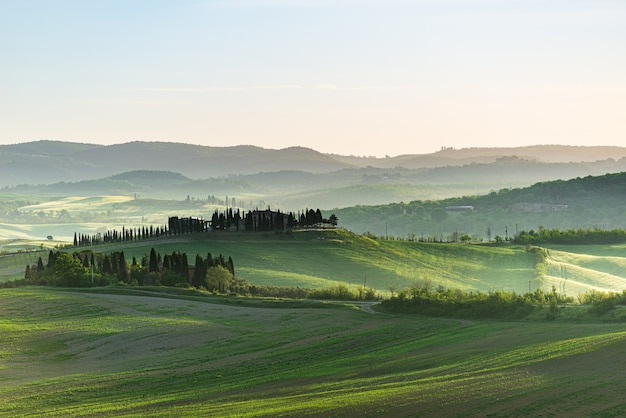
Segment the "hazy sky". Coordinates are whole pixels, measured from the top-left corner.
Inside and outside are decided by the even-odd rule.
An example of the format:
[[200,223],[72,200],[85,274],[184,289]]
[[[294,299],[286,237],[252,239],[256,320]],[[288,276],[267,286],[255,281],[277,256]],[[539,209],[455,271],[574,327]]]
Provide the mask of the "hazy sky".
[[0,144],[46,139],[109,144],[134,140],[187,142],[215,146],[251,144],[273,149],[299,145],[325,152],[377,156],[432,152],[447,147],[517,146],[543,143],[581,145],[626,145],[626,1],[618,0],[79,0],[0,0]]

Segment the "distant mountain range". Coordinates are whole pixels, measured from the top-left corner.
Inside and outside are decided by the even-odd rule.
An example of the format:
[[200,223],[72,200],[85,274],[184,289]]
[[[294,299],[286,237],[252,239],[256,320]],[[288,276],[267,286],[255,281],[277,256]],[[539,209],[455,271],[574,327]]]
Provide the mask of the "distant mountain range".
[[[527,182],[620,171],[626,167],[626,147],[590,147],[547,145],[513,148],[484,148],[444,149],[433,154],[410,155],[382,158],[347,156],[321,153],[309,148],[293,147],[277,150],[251,146],[216,147],[164,142],[131,142],[106,146],[94,144],[42,140],[10,145],[0,145],[0,186],[11,186],[21,184],[47,184],[97,179],[135,170],[158,170],[175,172],[192,179],[203,179],[232,176],[295,171],[314,174],[323,174],[356,169],[360,178],[364,173],[360,169],[371,168],[384,170],[373,174],[386,177],[386,170],[419,170],[424,181],[433,181],[442,176],[449,181],[452,174],[465,182],[468,171],[464,169],[451,171],[451,167],[468,167],[475,171],[493,164],[501,165],[513,157],[523,160],[524,169],[535,163],[546,176],[537,179],[531,171],[526,173],[534,178]],[[484,175],[491,176],[491,172],[487,169]]]

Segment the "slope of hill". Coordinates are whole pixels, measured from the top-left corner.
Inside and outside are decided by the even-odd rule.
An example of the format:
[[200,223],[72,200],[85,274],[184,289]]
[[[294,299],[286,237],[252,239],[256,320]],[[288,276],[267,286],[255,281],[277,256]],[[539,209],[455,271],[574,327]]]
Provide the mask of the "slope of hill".
[[[494,148],[446,149],[436,153],[423,155],[407,155],[385,158],[365,158],[324,154],[304,147],[292,147],[280,150],[266,149],[254,146],[211,147],[180,143],[154,142],[132,142],[105,146],[54,141],[38,141],[26,143],[0,146],[0,186],[23,184],[47,184],[100,178],[135,170],[161,170],[178,172],[190,178],[203,179],[220,176],[237,175],[250,175],[258,173],[295,170],[313,173],[327,173],[349,168],[402,168],[418,169],[479,164],[491,164],[504,157],[514,156],[540,163],[575,163],[617,160],[626,157],[626,148],[612,147],[588,147],[542,146],[514,148]],[[583,169],[578,175],[601,174]],[[561,178],[569,178],[561,173]]]
[[404,167],[409,168],[428,168],[465,165],[474,163],[485,164],[491,163],[501,158],[515,156],[519,158],[548,163],[591,162],[610,159],[618,160],[626,157],[626,148],[611,146],[578,146],[556,145],[537,145],[521,147],[466,148],[459,149],[445,148],[435,153],[418,155],[403,155],[381,158],[332,155],[336,160],[363,167],[368,166],[382,168]]
[[[90,196],[120,194],[138,195],[148,197],[183,199],[188,195],[203,199],[208,195],[226,195],[250,202],[255,206],[268,204],[288,210],[297,210],[304,207],[339,208],[360,205],[373,205],[394,202],[421,200],[432,200],[464,195],[478,195],[505,188],[526,186],[541,181],[564,179],[622,171],[626,170],[626,159],[597,161],[592,163],[545,163],[520,159],[516,157],[506,157],[487,164],[474,164],[423,169],[389,168],[350,168],[323,173],[313,173],[300,170],[287,170],[223,176],[194,180],[182,174],[161,170],[134,170],[99,179],[36,185],[20,185],[4,190],[29,195],[52,196],[85,195]],[[292,150],[285,150],[274,153],[274,158],[291,158]],[[310,161],[315,160],[317,154],[309,150],[298,150],[304,155],[310,154]],[[170,176],[164,176],[163,172],[170,172]]]
[[[626,228],[626,220],[623,215],[626,204],[626,172],[605,175],[537,183],[529,187],[502,190],[482,195],[465,196],[435,201],[424,200],[375,206],[361,206],[334,210],[342,226],[360,233],[369,231],[379,235],[388,234],[405,237],[412,234],[419,236],[435,236],[447,239],[455,233],[466,233],[481,238],[494,238],[497,234],[503,238],[512,237],[520,230],[536,230],[541,226],[549,229],[590,228]],[[471,206],[473,210],[459,211],[444,209],[458,206]]]
[[2,289],[0,311],[2,383],[0,387],[0,414],[7,416],[152,416],[156,417],[295,416],[414,416],[417,410],[421,416],[623,416],[626,412],[623,400],[623,372],[626,366],[624,328],[621,324],[599,324],[459,321],[375,314],[345,306],[293,304],[284,307],[279,301],[258,307],[217,304],[213,298],[66,292],[43,289]]
[[[216,232],[92,247],[99,252],[123,249],[128,259],[135,257],[139,260],[150,253],[152,247],[162,255],[176,251],[187,254],[191,264],[196,254],[230,255],[235,261],[236,275],[254,284],[306,288],[325,288],[342,283],[354,287],[365,285],[387,295],[392,287],[402,289],[409,287],[416,281],[428,279],[433,286],[441,285],[469,290],[491,291],[495,289],[527,292],[529,280],[533,282],[533,288],[542,287],[541,280],[535,279],[535,258],[521,246],[504,247],[442,244],[374,240],[342,230],[320,230],[278,234]],[[39,255],[47,262],[47,252],[37,254],[19,253],[16,259],[0,258],[0,271],[23,276],[25,265],[36,262]]]
[[105,146],[97,146],[47,141],[41,141],[32,143],[0,146],[0,186],[23,184],[48,184],[60,181],[76,181],[108,176],[134,170],[151,170],[155,169],[179,172],[189,177],[198,178],[206,178],[231,174],[252,174],[264,171],[273,171],[298,169],[315,173],[333,171],[351,166],[328,156],[306,148],[296,147],[280,150],[270,150],[252,146],[212,147],[187,144],[158,142],[134,142]]

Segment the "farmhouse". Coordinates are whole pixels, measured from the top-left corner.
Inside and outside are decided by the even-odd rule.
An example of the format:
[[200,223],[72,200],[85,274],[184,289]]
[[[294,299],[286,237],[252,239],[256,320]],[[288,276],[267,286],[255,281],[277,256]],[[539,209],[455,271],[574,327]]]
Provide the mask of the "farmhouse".
[[289,216],[279,211],[273,211],[269,209],[263,210],[258,210],[258,209],[249,213],[250,220],[249,220],[252,230],[277,229],[283,230],[287,229]]

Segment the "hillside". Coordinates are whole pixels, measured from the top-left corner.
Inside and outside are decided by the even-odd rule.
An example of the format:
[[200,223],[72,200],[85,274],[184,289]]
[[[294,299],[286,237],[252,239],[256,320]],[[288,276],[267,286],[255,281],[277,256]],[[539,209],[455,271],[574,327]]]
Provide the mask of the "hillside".
[[49,289],[0,289],[1,368],[4,383],[0,387],[0,416],[205,416],[379,416],[384,417],[419,416],[623,416],[626,412],[622,394],[625,341],[623,324],[471,321],[431,319],[410,315],[382,315],[347,305],[271,302],[243,305],[241,300],[230,298],[231,304],[218,304],[215,298],[143,293],[99,294],[57,291]]
[[[626,160],[606,160],[589,163],[546,163],[526,160],[515,157],[503,157],[489,163],[421,169],[393,168],[345,168],[337,171],[323,172],[306,172],[303,165],[297,170],[270,171],[253,174],[240,174],[199,179],[168,170],[132,170],[97,179],[34,185],[22,185],[4,188],[5,192],[24,195],[53,196],[81,196],[120,195],[182,200],[189,196],[205,200],[209,194],[223,198],[227,195],[248,202],[248,208],[269,205],[295,211],[305,207],[317,207],[329,209],[363,205],[378,205],[393,202],[408,202],[418,200],[435,200],[465,195],[478,195],[505,188],[529,186],[534,183],[552,180],[563,180],[591,175],[599,175],[626,170]],[[313,162],[316,154],[310,150],[300,150],[305,156],[308,152]],[[290,156],[291,150],[285,150],[286,159]],[[279,158],[281,151],[273,156]]]
[[[192,179],[204,179],[234,175],[252,175],[263,172],[300,171],[315,174],[337,172],[344,169],[375,168],[386,170],[400,168],[415,170],[449,167],[470,166],[476,164],[492,164],[504,158],[516,157],[534,164],[554,165],[558,171],[548,177],[537,178],[531,176],[536,170],[527,170],[532,179],[524,184],[535,181],[620,171],[616,170],[598,172],[584,164],[599,162],[604,166],[626,157],[626,148],[612,147],[574,147],[550,145],[514,148],[488,148],[446,149],[436,153],[419,155],[407,155],[385,158],[343,156],[321,153],[309,148],[293,147],[277,150],[241,145],[229,147],[216,147],[164,142],[132,142],[105,146],[54,141],[38,141],[11,145],[0,145],[0,187],[22,184],[51,184],[57,182],[76,182],[82,180],[92,180],[135,170],[159,170],[177,172]],[[516,183],[525,179],[508,177],[501,180]],[[565,164],[563,173],[559,168],[559,164]],[[580,167],[571,172],[576,165]]]
[[[186,253],[192,264],[196,253],[204,257],[209,253],[234,258],[236,275],[256,285],[310,288],[326,288],[340,284],[348,284],[353,289],[365,285],[384,295],[426,281],[434,287],[439,286],[486,292],[500,290],[521,293],[540,288],[548,292],[554,284],[560,292],[573,296],[590,290],[621,291],[626,288],[626,259],[623,255],[624,245],[593,245],[571,248],[550,246],[546,276],[537,276],[536,257],[522,246],[512,245],[480,245],[374,240],[342,230],[321,231],[304,231],[280,234],[268,233],[231,233],[217,232],[99,246],[92,247],[94,251],[105,252],[123,249],[128,260],[135,256],[138,260],[150,253],[151,248],[162,254],[170,254],[175,251]],[[47,262],[47,251],[0,256],[0,281],[23,277],[25,264],[35,264],[39,255]]]
[[[342,226],[359,233],[367,231],[380,235],[388,234],[403,237],[414,235],[418,237],[435,237],[449,240],[453,233],[467,233],[479,239],[492,239],[497,235],[503,238],[512,237],[520,230],[536,230],[540,227],[561,229],[596,228],[608,229],[615,228],[626,228],[626,220],[623,215],[626,202],[626,172],[563,180],[540,182],[529,187],[507,188],[481,195],[469,195],[435,201],[423,200],[374,206],[361,206],[334,210]],[[474,210],[464,211],[446,211],[445,207],[472,206]]]
[[[237,276],[257,285],[265,285],[308,288],[325,288],[342,283],[354,287],[365,285],[387,295],[391,288],[402,289],[409,287],[416,281],[427,279],[433,284],[472,290],[489,291],[495,289],[523,292],[528,290],[528,284],[531,280],[534,287],[542,287],[541,280],[535,280],[535,260],[533,255],[526,252],[522,246],[504,247],[419,243],[413,242],[377,241],[342,230],[304,231],[280,234],[268,233],[231,233],[217,232],[116,244],[92,247],[97,252],[123,249],[129,261],[135,256],[138,260],[150,253],[151,248],[162,254],[178,251],[187,254],[191,264],[196,254],[233,256]],[[35,263],[40,255],[47,263],[47,252],[18,254],[14,257],[0,257],[0,273],[8,274],[0,280],[22,277],[26,263]]]
[[333,171],[350,166],[318,152],[304,148],[296,147],[279,150],[272,150],[251,146],[215,147],[176,143],[156,142],[134,142],[104,146],[75,145],[71,143],[48,141],[37,142],[0,146],[0,186],[23,184],[44,184],[95,179],[135,170],[156,170],[175,171],[192,178],[205,178],[235,174],[252,174],[264,171],[292,170],[297,169],[315,173]]

